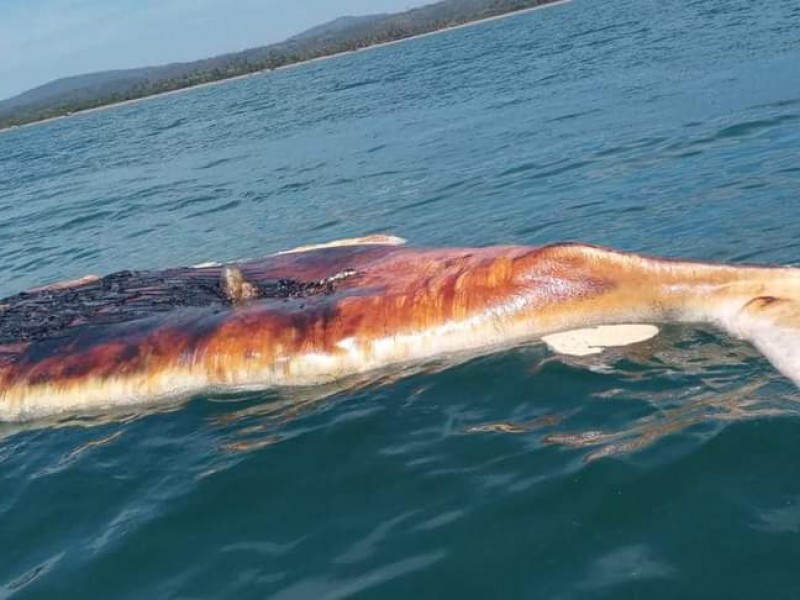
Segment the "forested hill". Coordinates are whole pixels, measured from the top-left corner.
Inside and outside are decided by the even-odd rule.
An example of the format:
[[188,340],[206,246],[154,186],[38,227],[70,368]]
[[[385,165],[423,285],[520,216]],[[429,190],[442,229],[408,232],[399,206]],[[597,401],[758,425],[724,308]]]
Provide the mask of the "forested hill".
[[356,50],[370,46],[439,30],[548,3],[555,0],[444,0],[423,7],[400,13],[340,18],[290,38],[283,42],[187,63],[178,63],[161,66],[102,72],[60,79],[33,89],[13,98],[0,102],[0,128],[24,124],[107,105],[280,67],[320,57]]

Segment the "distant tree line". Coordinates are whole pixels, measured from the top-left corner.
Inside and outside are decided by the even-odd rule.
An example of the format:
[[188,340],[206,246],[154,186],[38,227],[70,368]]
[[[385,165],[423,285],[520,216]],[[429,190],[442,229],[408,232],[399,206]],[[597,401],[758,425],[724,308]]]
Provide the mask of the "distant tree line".
[[434,4],[402,13],[361,20],[351,26],[318,33],[310,37],[301,35],[281,43],[180,65],[169,65],[146,70],[147,74],[138,80],[96,87],[90,87],[39,103],[16,107],[8,112],[0,112],[0,129],[67,115],[82,111],[253,73],[267,71],[317,58],[355,51],[379,44],[399,40],[545,4],[556,0],[446,0]]

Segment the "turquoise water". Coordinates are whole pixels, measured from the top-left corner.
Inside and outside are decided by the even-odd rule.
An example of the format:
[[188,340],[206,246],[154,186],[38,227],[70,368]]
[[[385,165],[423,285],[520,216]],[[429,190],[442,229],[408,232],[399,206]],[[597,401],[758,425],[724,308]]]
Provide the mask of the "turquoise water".
[[[673,326],[647,344],[589,359],[562,359],[534,346],[331,395],[200,397],[179,408],[22,428],[0,427],[0,597],[347,598],[795,598],[800,596],[800,394],[750,347],[708,329]],[[391,232],[425,244],[455,245],[580,240],[645,252],[720,260],[795,263],[800,261],[800,7],[795,0],[578,1],[475,27],[155,100],[0,134],[0,297],[37,284],[89,274],[256,256],[291,246],[374,232]]]

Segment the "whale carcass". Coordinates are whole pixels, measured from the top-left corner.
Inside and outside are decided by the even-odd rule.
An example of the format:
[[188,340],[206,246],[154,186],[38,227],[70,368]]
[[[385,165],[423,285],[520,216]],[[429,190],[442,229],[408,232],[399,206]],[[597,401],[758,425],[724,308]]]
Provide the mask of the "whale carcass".
[[209,391],[251,390],[326,383],[359,373],[454,354],[466,356],[493,351],[570,330],[617,324],[654,324],[671,321],[709,323],[753,343],[787,376],[800,384],[800,269],[727,265],[654,258],[580,244],[556,244],[540,247],[432,248],[407,246],[393,236],[371,236],[294,250],[226,265],[210,264],[159,271],[126,271],[43,287],[0,300],[0,420],[21,421],[66,413],[152,403]]

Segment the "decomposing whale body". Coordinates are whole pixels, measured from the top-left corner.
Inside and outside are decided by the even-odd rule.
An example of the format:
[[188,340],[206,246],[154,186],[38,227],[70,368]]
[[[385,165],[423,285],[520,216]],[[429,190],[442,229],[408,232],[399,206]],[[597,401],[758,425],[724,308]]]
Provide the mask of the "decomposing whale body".
[[[250,261],[154,271],[128,271],[39,288],[0,301],[0,420],[12,421],[156,402],[208,391],[231,391],[320,384],[383,367],[413,363],[440,356],[471,356],[543,338],[555,348],[564,347],[562,332],[580,329],[583,337],[604,334],[603,326],[618,324],[654,324],[671,321],[711,323],[733,335],[753,342],[783,374],[800,384],[800,269],[721,265],[652,258],[580,244],[558,244],[541,247],[414,248],[391,236],[374,236],[302,248]],[[640,327],[622,333],[629,342],[653,335]],[[588,353],[622,341],[583,341]]]

